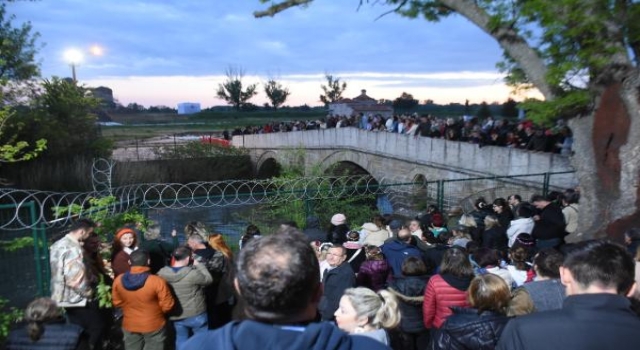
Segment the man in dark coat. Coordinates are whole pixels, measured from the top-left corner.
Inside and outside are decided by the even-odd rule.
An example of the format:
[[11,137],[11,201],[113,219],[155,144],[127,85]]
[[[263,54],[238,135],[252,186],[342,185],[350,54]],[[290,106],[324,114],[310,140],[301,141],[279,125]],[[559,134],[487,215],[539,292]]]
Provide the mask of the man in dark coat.
[[594,240],[579,243],[568,253],[560,270],[561,282],[565,285],[567,297],[564,302],[563,309],[537,313],[517,318],[509,322],[500,339],[497,349],[521,350],[552,349],[570,349],[593,350],[600,349],[633,350],[640,349],[640,338],[637,333],[640,328],[640,318],[631,308],[631,304],[628,298],[635,292],[635,262],[622,246],[603,240]]
[[318,308],[323,320],[330,321],[335,319],[334,313],[338,308],[340,299],[346,289],[356,286],[355,274],[349,263],[346,261],[347,253],[345,248],[341,246],[333,246],[328,251],[326,259],[331,267],[323,276],[323,281],[324,292]]
[[559,205],[540,195],[534,195],[531,200],[531,202],[539,211],[538,215],[534,215],[534,227],[531,234],[536,240],[536,245],[538,249],[549,248],[557,248],[564,243],[565,231],[566,226],[563,213]]
[[311,246],[306,242],[304,236],[298,232],[269,234],[258,240],[252,240],[240,252],[237,261],[237,274],[234,284],[247,304],[245,310],[248,320],[231,322],[220,329],[195,335],[187,341],[181,350],[198,350],[205,349],[228,350],[252,350],[259,349],[282,350],[288,349],[311,350],[380,350],[388,348],[376,340],[361,336],[350,336],[330,322],[313,323],[322,291],[320,280],[319,264]]
[[412,256],[419,258],[421,261],[425,262],[424,254],[417,246],[416,244],[412,244],[415,239],[409,229],[404,228],[399,230],[397,238],[388,240],[381,246],[382,252],[392,272],[392,277],[397,277],[402,276],[402,265],[407,257]]

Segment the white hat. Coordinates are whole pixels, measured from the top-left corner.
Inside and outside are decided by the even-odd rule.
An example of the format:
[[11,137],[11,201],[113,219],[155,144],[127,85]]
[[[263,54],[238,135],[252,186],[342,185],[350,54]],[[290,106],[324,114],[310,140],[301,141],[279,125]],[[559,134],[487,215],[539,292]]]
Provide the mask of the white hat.
[[346,217],[344,214],[340,214],[340,213],[332,216],[331,220],[331,224],[335,225],[336,226],[343,224],[346,222]]

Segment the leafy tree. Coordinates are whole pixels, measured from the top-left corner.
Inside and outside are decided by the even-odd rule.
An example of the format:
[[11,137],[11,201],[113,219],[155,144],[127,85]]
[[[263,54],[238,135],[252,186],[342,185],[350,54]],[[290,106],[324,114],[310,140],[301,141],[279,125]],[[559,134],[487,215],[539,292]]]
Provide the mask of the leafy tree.
[[343,94],[347,87],[347,83],[345,82],[340,83],[340,78],[334,78],[333,75],[325,74],[325,77],[327,81],[327,85],[321,85],[324,94],[320,96],[320,101],[324,103],[326,107],[331,103],[335,102],[341,99]]
[[34,60],[40,46],[37,46],[36,41],[39,37],[39,33],[32,31],[32,27],[29,22],[25,23],[18,27],[14,27],[12,21],[15,20],[15,16],[6,14],[6,4],[0,4],[0,95],[2,104],[11,103],[18,103],[26,98],[30,98],[33,93],[35,84],[34,78],[40,75],[39,64]]
[[83,87],[78,86],[69,79],[60,79],[54,76],[51,80],[45,79],[41,84],[41,94],[35,97],[31,106],[16,109],[10,128],[17,137],[30,143],[37,144],[32,140],[47,139],[47,149],[43,154],[49,157],[93,156],[109,156],[112,145],[108,141],[99,135],[99,130],[96,123],[97,118],[94,112],[99,103],[97,99],[90,96],[89,92]]
[[36,32],[32,34],[32,27],[30,22],[25,23],[18,27],[14,27],[11,22],[16,19],[14,15],[7,16],[5,4],[0,4],[0,79],[6,79],[10,81],[22,81],[32,79],[40,74],[39,66],[35,60],[35,56],[38,50],[36,45],[36,41],[40,35]]
[[264,87],[265,93],[270,101],[273,108],[275,110],[284,103],[290,94],[289,88],[284,87],[273,79],[270,79]]
[[257,84],[250,84],[244,90],[242,80],[244,76],[244,71],[238,67],[228,67],[225,74],[227,78],[224,82],[218,85],[218,89],[216,93],[217,97],[224,100],[238,111],[253,97],[257,94]]
[[[503,48],[505,59],[499,66],[507,75],[507,83],[518,89],[536,88],[544,97],[544,101],[532,100],[522,103],[529,117],[541,123],[551,123],[556,117],[568,118],[573,132],[575,154],[571,159],[580,179],[581,207],[578,231],[585,233],[584,237],[596,237],[609,236],[620,239],[623,232],[632,227],[640,220],[640,164],[636,159],[640,151],[640,7],[640,2],[631,0],[608,1],[596,0],[531,0],[523,1],[501,0],[398,0],[376,1],[360,0],[360,3],[379,3],[389,6],[389,12],[411,18],[421,17],[429,21],[436,21],[453,14],[460,14],[491,37]],[[291,7],[311,4],[314,0],[284,0],[271,4],[266,10],[254,12],[255,17],[272,16]]]
[[476,116],[480,119],[484,119],[489,117],[492,116],[492,113],[487,103],[483,101],[480,105],[480,106],[476,114]]
[[45,139],[35,139],[30,143],[19,138],[9,127],[11,123],[15,121],[14,112],[11,108],[4,106],[5,102],[14,100],[21,90],[20,85],[25,81],[30,80],[39,75],[39,68],[34,59],[37,52],[36,41],[40,34],[32,32],[31,23],[26,23],[19,27],[14,27],[12,23],[16,16],[7,16],[5,4],[0,4],[0,163],[24,161],[32,159],[45,149],[47,143]]
[[409,110],[414,108],[418,105],[419,101],[412,96],[411,94],[404,92],[403,92],[400,97],[396,98],[393,102],[393,108],[398,109]]
[[37,139],[33,148],[30,148],[29,142],[25,141],[16,141],[17,135],[13,135],[6,138],[3,132],[5,124],[13,113],[7,108],[3,108],[0,112],[0,140],[5,140],[0,145],[0,163],[5,163],[23,161],[32,159],[45,149],[47,143],[45,139]]
[[501,115],[506,118],[517,118],[517,117],[519,113],[517,105],[517,102],[510,98],[506,101],[506,102],[502,104]]

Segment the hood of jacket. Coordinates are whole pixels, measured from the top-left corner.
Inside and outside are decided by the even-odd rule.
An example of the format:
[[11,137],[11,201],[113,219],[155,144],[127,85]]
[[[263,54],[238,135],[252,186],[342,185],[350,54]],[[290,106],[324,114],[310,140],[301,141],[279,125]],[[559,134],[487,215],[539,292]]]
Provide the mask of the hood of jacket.
[[352,337],[332,324],[327,322],[309,324],[305,327],[288,327],[262,323],[250,320],[232,322],[214,332],[203,332],[195,335],[183,346],[183,350],[190,350],[210,348],[220,350],[253,349],[294,350],[300,349],[317,350],[352,350],[360,349],[364,350],[385,349],[382,345],[374,340],[363,337]]
[[373,223],[366,223],[364,224],[363,224],[362,228],[370,233],[381,231],[382,229]]
[[385,250],[387,249],[391,251],[398,252],[400,252],[407,249],[416,248],[414,245],[404,242],[397,238],[395,238],[389,242],[384,245],[385,246]]
[[148,268],[141,272],[135,273],[138,271],[134,270],[125,272],[122,276],[122,284],[125,289],[130,291],[134,291],[142,288],[145,284],[147,279],[150,275]]
[[441,276],[445,282],[446,282],[452,287],[461,291],[467,291],[473,278],[474,277],[461,277],[455,276],[451,274],[441,274]]
[[193,270],[193,267],[189,266],[185,266],[178,269],[174,269],[174,268],[167,266],[161,269],[157,274],[166,280],[170,284],[178,282],[187,276],[189,272]]
[[399,300],[410,304],[423,304],[425,288],[430,276],[428,275],[423,275],[421,276],[407,276],[395,277],[389,288],[389,291],[396,295]]

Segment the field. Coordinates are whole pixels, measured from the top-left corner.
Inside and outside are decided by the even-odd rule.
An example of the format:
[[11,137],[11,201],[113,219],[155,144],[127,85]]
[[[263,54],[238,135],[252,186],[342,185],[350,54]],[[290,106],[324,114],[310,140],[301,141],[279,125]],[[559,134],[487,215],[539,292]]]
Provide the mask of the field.
[[312,120],[326,117],[326,112],[321,110],[303,111],[296,111],[284,110],[279,111],[233,112],[205,112],[188,116],[173,114],[152,113],[118,114],[110,115],[113,121],[124,124],[123,126],[102,126],[101,130],[104,137],[114,141],[141,140],[166,135],[198,134],[203,135],[220,135],[224,129],[231,131],[235,128],[256,125],[262,125],[273,122],[300,120]]

